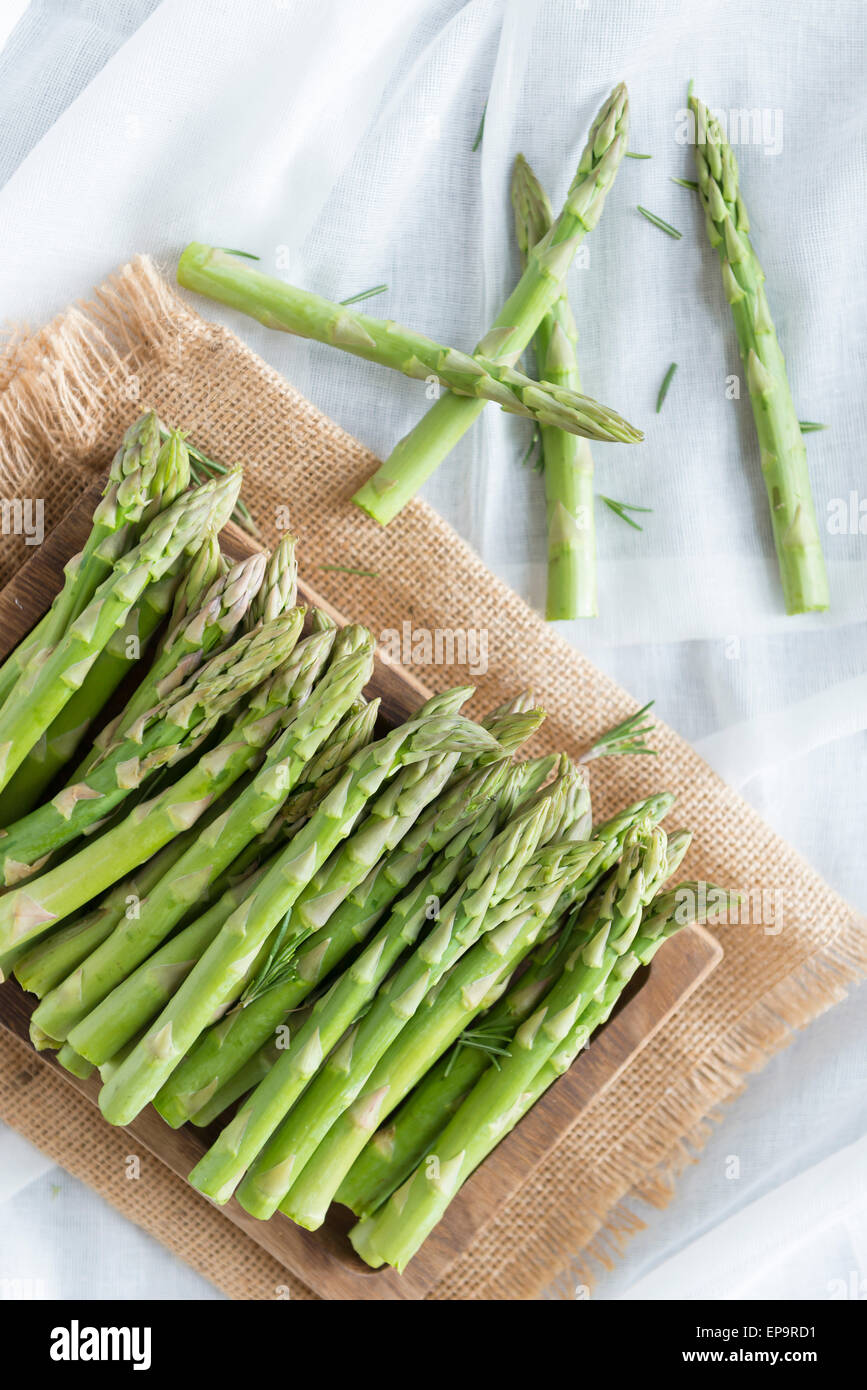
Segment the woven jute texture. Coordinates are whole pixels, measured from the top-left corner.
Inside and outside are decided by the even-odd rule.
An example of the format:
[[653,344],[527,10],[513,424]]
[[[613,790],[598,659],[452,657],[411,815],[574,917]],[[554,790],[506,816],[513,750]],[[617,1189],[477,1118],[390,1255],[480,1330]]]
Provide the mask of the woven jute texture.
[[[245,495],[267,540],[288,509],[307,577],[344,612],[374,631],[476,629],[488,634],[488,672],[478,682],[473,709],[487,708],[530,686],[549,715],[537,739],[538,750],[580,751],[593,736],[635,708],[635,700],[592,667],[502,583],[429,507],[416,501],[385,531],[359,513],[348,499],[377,461],[227,331],[204,320],[173,292],[147,259],[139,258],[96,291],[93,302],[70,309],[39,333],[14,335],[0,360],[0,480],[4,497],[43,497],[48,529],[105,467],[123,429],[145,405],[154,407],[215,459],[245,464]],[[565,1298],[619,1253],[640,1223],[643,1203],[663,1204],[724,1105],[760,1065],[867,970],[865,923],[672,731],[659,724],[654,737],[659,758],[605,759],[593,768],[594,807],[598,816],[664,785],[679,795],[671,823],[691,826],[696,836],[683,873],[751,893],[783,894],[784,925],[773,935],[757,923],[721,928],[725,959],[472,1245],[432,1290],[434,1299],[533,1299],[555,1282]],[[145,1184],[127,1181],[123,1161],[128,1141],[103,1124],[94,1110],[17,1042],[0,1038],[0,1115],[233,1297],[306,1296],[281,1267],[153,1160]],[[430,665],[416,673],[435,691],[472,678],[459,665]],[[2,578],[27,556],[21,537],[2,537]],[[376,579],[321,569],[335,564],[374,571]]]

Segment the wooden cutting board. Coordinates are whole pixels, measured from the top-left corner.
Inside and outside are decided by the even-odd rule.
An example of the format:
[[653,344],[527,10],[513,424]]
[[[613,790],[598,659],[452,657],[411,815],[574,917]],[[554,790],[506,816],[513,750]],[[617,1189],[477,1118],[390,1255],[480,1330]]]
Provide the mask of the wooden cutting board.
[[[372,1271],[357,1258],[345,1234],[355,1218],[344,1208],[333,1208],[324,1226],[315,1233],[304,1231],[279,1214],[266,1223],[252,1218],[233,1200],[219,1210],[321,1297],[332,1300],[420,1300],[593,1103],[609,1087],[723,957],[718,941],[701,927],[680,931],[632,982],[626,998],[565,1075],[559,1079],[462,1187],[443,1219],[401,1276],[391,1270]],[[0,593],[0,656],[4,656],[33,626],[60,587],[62,566],[83,545],[100,490],[92,489],[77,504]],[[189,1125],[174,1131],[149,1107],[125,1132],[184,1179],[209,1144],[209,1132]],[[383,719],[391,726],[413,712],[429,693],[412,674],[378,656],[368,693],[381,697]],[[11,980],[0,986],[0,1026],[28,1041],[29,1015],[36,1001]],[[61,1069],[48,1051],[38,1057],[94,1103],[94,1125],[106,1123],[97,1109],[98,1077],[82,1080]],[[260,547],[244,532],[230,524],[220,537],[226,553],[237,559]],[[302,601],[326,609],[339,624],[346,620],[302,579],[298,589]],[[580,1202],[580,1184],[576,1176],[575,1202]]]

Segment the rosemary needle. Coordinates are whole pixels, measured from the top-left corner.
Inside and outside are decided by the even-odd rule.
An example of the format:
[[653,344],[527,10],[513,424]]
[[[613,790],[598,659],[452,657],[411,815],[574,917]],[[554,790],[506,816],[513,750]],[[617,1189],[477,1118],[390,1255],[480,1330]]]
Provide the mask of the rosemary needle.
[[381,294],[387,291],[389,287],[387,284],[381,284],[339,301],[343,305],[350,305]]
[[487,101],[483,108],[478,130],[472,148],[473,153],[477,151],[481,143],[483,138],[487,106]]
[[651,212],[641,205],[637,205],[637,210],[649,221],[675,239],[682,239],[682,233],[664,220]]
[[642,526],[626,514],[629,512],[652,513],[652,508],[629,504],[612,499],[602,494],[598,494],[600,498],[613,512],[634,529],[643,530]]
[[678,363],[672,362],[666,372],[660,387],[656,404],[656,413],[659,414],[669,389],[672,380],[677,368]]

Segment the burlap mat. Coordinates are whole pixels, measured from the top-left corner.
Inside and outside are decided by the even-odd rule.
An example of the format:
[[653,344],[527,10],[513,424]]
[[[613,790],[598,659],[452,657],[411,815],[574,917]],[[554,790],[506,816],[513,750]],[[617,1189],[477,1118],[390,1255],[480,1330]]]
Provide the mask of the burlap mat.
[[[499,581],[429,507],[416,501],[385,531],[349,506],[350,495],[376,463],[372,455],[307,402],[228,331],[200,319],[162,280],[149,260],[139,258],[98,290],[93,303],[71,309],[43,331],[12,337],[0,361],[0,476],[5,497],[45,497],[47,529],[106,465],[123,428],[147,404],[218,459],[246,465],[245,493],[267,538],[280,508],[288,508],[307,576],[346,613],[378,633],[409,620],[416,629],[471,628],[488,630],[489,671],[477,684],[476,709],[488,707],[529,685],[549,713],[538,746],[578,752],[588,739],[635,707],[629,696],[591,666]],[[567,1297],[577,1281],[590,1282],[595,1261],[610,1262],[641,1223],[640,1204],[667,1201],[677,1173],[701,1145],[715,1111],[799,1028],[835,1001],[867,968],[865,923],[675,734],[660,724],[655,736],[659,759],[616,759],[594,765],[593,790],[597,814],[665,785],[680,795],[672,820],[697,832],[684,872],[746,891],[782,892],[786,926],[775,936],[753,926],[724,929],[725,960],[434,1289],[437,1300],[534,1298],[556,1278]],[[16,1041],[0,1037],[0,1115],[233,1297],[309,1296],[282,1268],[156,1162],[148,1160],[147,1182],[127,1182],[123,1161],[128,1142]],[[428,666],[418,673],[435,690],[469,678],[461,667]],[[1,557],[3,578],[27,555],[21,538],[3,537]],[[377,579],[321,571],[323,563],[375,570]]]

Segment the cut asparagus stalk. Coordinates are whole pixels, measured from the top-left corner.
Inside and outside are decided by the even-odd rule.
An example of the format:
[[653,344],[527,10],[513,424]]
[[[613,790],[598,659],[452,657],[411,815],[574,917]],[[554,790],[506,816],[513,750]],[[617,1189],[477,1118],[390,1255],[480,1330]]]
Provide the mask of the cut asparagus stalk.
[[761,453],[761,465],[769,500],[773,533],[787,613],[794,614],[829,608],[828,582],[808,470],[806,451],[785,368],[785,364],[764,290],[765,277],[749,238],[749,220],[740,192],[736,159],[717,121],[697,98],[690,95],[689,104],[696,120],[696,136],[693,148],[709,240],[719,253],[726,296],[730,305],[747,381]]

